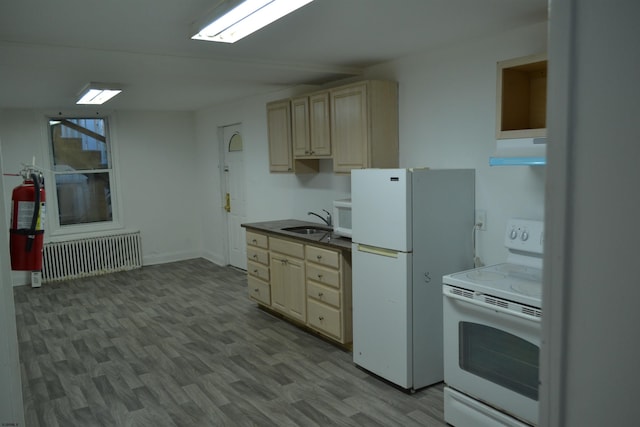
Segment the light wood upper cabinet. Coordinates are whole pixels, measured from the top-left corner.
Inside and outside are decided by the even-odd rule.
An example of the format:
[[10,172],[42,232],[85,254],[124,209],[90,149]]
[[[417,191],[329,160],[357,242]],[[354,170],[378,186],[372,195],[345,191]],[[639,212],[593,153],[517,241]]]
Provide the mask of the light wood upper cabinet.
[[305,96],[292,99],[292,127],[294,154],[294,158],[309,159],[325,158],[331,156],[330,122],[329,103],[329,93],[325,91]]
[[292,110],[292,133],[293,153],[296,158],[309,156],[311,148],[309,116],[309,98],[305,96],[303,97],[295,98],[291,100]]
[[333,150],[334,173],[348,173],[353,169],[378,167],[383,168],[398,167],[399,150],[398,145],[398,92],[396,83],[387,81],[366,81],[331,89],[330,92],[331,138]]
[[309,96],[310,125],[311,147],[312,156],[331,156],[330,113],[329,92],[321,92]]
[[270,172],[293,172],[293,164],[291,128],[291,105],[290,100],[285,100],[275,101],[267,104],[267,117]]
[[547,82],[547,54],[540,54],[498,62],[497,67],[497,90],[496,135],[497,139],[546,137],[546,104]]

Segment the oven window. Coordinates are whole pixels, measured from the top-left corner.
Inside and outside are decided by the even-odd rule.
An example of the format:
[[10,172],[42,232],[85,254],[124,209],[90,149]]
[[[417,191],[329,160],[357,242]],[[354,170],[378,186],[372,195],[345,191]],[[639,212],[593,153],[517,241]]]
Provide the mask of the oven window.
[[459,322],[459,329],[459,364],[462,369],[525,396],[537,401],[538,395],[539,347],[514,335],[492,327],[470,322]]

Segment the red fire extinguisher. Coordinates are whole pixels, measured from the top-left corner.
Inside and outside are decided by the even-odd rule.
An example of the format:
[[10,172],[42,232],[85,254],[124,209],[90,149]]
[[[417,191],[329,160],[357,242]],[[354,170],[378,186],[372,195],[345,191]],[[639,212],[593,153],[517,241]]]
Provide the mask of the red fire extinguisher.
[[41,174],[32,169],[26,169],[21,172],[23,183],[13,189],[10,232],[10,244],[11,266],[12,270],[37,272],[42,270],[42,254],[44,234],[45,204],[45,198],[44,181]]

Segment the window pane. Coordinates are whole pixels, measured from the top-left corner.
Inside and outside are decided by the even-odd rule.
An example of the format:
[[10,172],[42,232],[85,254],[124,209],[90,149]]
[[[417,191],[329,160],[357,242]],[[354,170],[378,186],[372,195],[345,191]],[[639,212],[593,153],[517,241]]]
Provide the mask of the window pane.
[[77,119],[68,119],[50,120],[50,126],[54,166],[56,171],[105,169],[109,167],[109,158],[105,119],[99,118],[79,118]]
[[492,382],[537,401],[538,395],[539,347],[516,336],[495,328],[484,325],[468,322],[460,322],[459,327],[460,347],[460,367],[465,370]]
[[56,185],[59,213],[59,221],[61,226],[68,225],[112,220],[111,193],[108,172],[99,173],[72,173],[56,175]]

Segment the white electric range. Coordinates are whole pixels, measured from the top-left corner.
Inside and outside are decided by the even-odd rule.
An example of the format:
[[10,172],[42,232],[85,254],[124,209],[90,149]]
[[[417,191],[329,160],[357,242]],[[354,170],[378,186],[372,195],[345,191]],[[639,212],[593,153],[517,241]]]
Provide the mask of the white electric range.
[[507,224],[504,241],[509,253],[506,262],[447,275],[443,279],[445,412],[445,421],[457,427],[475,427],[500,425],[518,427],[537,424],[538,416],[539,354],[541,326],[542,262],[544,227],[543,222],[523,219],[510,219]]

